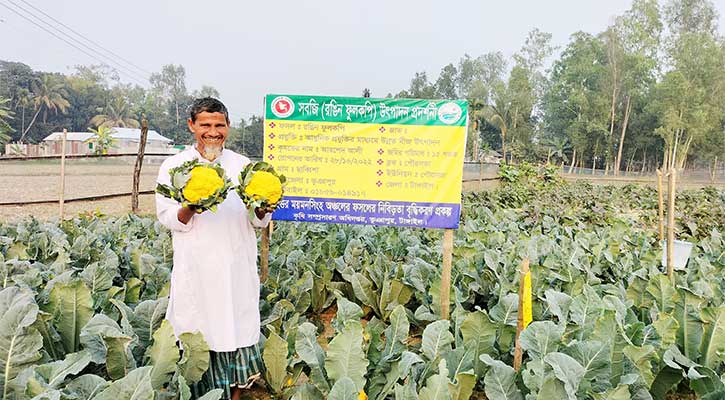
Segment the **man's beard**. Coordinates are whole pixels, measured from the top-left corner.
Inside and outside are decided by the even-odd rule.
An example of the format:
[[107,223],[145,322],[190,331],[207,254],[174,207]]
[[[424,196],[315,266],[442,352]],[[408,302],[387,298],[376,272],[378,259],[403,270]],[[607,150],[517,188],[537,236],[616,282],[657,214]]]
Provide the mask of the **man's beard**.
[[202,146],[201,154],[206,160],[213,161],[220,156],[223,150],[223,144],[206,144]]

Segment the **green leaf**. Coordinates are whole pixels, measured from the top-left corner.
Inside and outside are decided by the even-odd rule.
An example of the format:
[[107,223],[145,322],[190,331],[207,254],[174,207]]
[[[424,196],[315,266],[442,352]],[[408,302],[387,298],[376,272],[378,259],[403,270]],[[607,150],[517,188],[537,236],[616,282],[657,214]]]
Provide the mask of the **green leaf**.
[[293,395],[290,400],[320,400],[325,399],[323,395],[317,387],[309,383],[304,384],[296,387]]
[[80,340],[83,344],[85,348],[89,350],[93,362],[97,364],[105,364],[107,372],[112,379],[117,379],[126,375],[127,371],[133,367],[134,361],[130,349],[132,338],[124,334],[116,322],[103,314],[96,314],[84,327],[80,336]]
[[515,382],[516,374],[513,368],[505,364],[501,361],[492,359],[489,355],[484,354],[480,356],[481,360],[490,367],[484,378],[484,390],[486,395],[489,400],[523,400],[523,396],[517,387]]
[[84,369],[91,361],[91,357],[89,352],[85,350],[79,352],[66,355],[65,359],[61,361],[57,361],[35,367],[35,370],[37,374],[43,377],[48,388],[55,389],[60,387],[68,375],[75,375]]
[[629,345],[624,348],[623,353],[636,367],[648,388],[651,387],[655,377],[652,368],[652,362],[656,360],[656,355],[654,347],[650,345],[639,347]]
[[506,325],[513,326],[517,326],[518,310],[518,295],[514,293],[510,293],[500,298],[498,303],[490,310],[490,316],[492,320]]
[[364,304],[379,312],[378,305],[378,297],[373,289],[372,282],[364,275],[360,273],[355,273],[349,277],[349,281],[352,285],[355,296]]
[[610,344],[592,340],[588,341],[576,342],[567,347],[563,352],[576,360],[584,368],[584,374],[581,386],[582,390],[586,392],[593,388],[593,392],[601,392],[611,387],[609,380],[612,374],[611,369],[612,362]]
[[472,352],[474,363],[474,370],[477,376],[483,376],[485,371],[485,367],[480,359],[480,355],[485,354],[492,354],[496,351],[494,346],[496,338],[497,327],[489,318],[485,311],[481,310],[467,314],[460,328],[463,339],[463,344],[465,349]]
[[568,320],[568,315],[572,300],[570,296],[564,293],[551,289],[547,289],[545,292],[545,300],[550,312],[557,317],[560,324],[565,326]]
[[357,388],[355,383],[348,377],[343,377],[334,384],[327,398],[329,400],[358,400],[358,394],[360,389]]
[[287,369],[288,343],[274,332],[271,332],[265,343],[262,357],[265,367],[265,378],[267,382],[271,387],[275,393],[279,393],[285,385],[288,376]]
[[676,319],[670,315],[662,313],[660,313],[657,320],[652,323],[652,325],[660,338],[659,346],[663,348],[667,348],[676,342],[677,338],[677,333],[679,329],[679,325]]
[[725,398],[725,384],[714,371],[706,367],[695,367],[696,374],[688,374],[690,379],[690,386],[700,398],[707,400],[712,400]]
[[449,391],[451,396],[451,400],[468,400],[471,396],[473,392],[476,382],[476,375],[472,372],[465,372],[457,374],[456,377],[455,383],[449,383]]
[[652,302],[656,306],[658,311],[669,313],[674,309],[675,304],[678,300],[679,296],[668,277],[662,274],[658,274],[651,278],[649,283],[646,288],[646,294]]
[[135,369],[123,378],[114,382],[97,396],[92,400],[154,400],[154,391],[151,385],[151,380],[150,376],[152,368],[151,366]]
[[585,374],[585,369],[577,360],[563,353],[554,352],[547,354],[544,358],[544,362],[551,366],[557,378],[564,383],[564,387],[567,394],[567,398],[575,400],[577,399],[577,392],[582,379]]
[[78,377],[74,379],[64,388],[64,392],[76,396],[78,400],[90,400],[108,387],[109,383],[97,375],[87,374]]
[[404,385],[396,384],[395,389],[395,400],[419,400],[417,395],[415,391],[415,384],[411,379]]
[[725,361],[725,307],[721,306],[716,308],[704,308],[701,313],[703,319],[707,324],[703,335],[702,344],[702,348],[700,352],[702,355],[701,363],[706,367],[715,370]]
[[176,369],[176,365],[180,358],[179,349],[176,343],[176,338],[174,334],[173,328],[168,320],[164,320],[153,336],[153,345],[147,349],[147,355],[150,359],[150,363],[153,367],[151,374],[151,382],[153,389],[160,389],[164,383],[168,381],[169,377]]
[[592,393],[593,400],[630,400],[631,398],[628,385],[620,385],[615,388],[612,388],[602,393]]
[[448,371],[446,367],[446,360],[441,360],[439,364],[439,373],[431,376],[427,379],[426,386],[422,388],[419,394],[419,400],[451,400],[448,384]]
[[538,392],[536,398],[538,400],[561,399],[569,398],[565,387],[564,383],[552,375],[547,375],[544,379]]
[[325,354],[321,347],[317,341],[317,329],[313,324],[306,322],[299,326],[295,340],[295,350],[300,357],[306,364],[312,368],[324,368],[325,364]]
[[41,358],[40,350],[43,344],[42,336],[34,329],[30,327],[36,319],[38,314],[38,308],[31,293],[22,290],[17,287],[11,286],[0,291],[0,390],[3,394],[2,398],[7,398],[9,389],[8,382],[12,379],[23,369],[31,365]]
[[141,290],[143,286],[143,282],[138,278],[132,277],[126,281],[125,285],[126,289],[125,296],[125,303],[130,304],[135,304],[139,302],[140,294]]
[[140,347],[146,348],[151,345],[152,336],[160,326],[165,317],[166,310],[168,305],[168,298],[162,298],[157,300],[147,300],[140,303],[134,309],[133,315],[129,316],[131,325],[138,337]]
[[192,333],[187,332],[181,334],[179,337],[182,349],[182,357],[178,364],[181,375],[188,381],[192,383],[200,381],[204,373],[209,367],[209,347],[202,334],[198,332]]
[[404,306],[398,304],[390,315],[390,324],[385,330],[385,347],[381,359],[388,361],[400,354],[406,349],[404,342],[408,337],[410,326]]
[[677,320],[679,327],[677,334],[677,345],[682,349],[685,356],[692,360],[698,360],[704,332],[704,324],[701,318],[701,314],[700,309],[704,300],[700,297],[684,289],[680,289],[674,309],[673,315]]
[[402,282],[396,279],[386,279],[383,284],[382,293],[380,297],[380,306],[379,308],[386,320],[391,310],[402,304],[403,306],[409,302],[412,296],[413,292],[411,288],[407,286]]
[[55,326],[59,333],[66,353],[71,353],[80,350],[80,342],[79,340],[82,328],[90,321],[94,313],[93,306],[93,302],[90,290],[79,280],[75,280],[69,283],[56,283],[51,290],[49,300],[45,310],[53,315]]
[[367,371],[368,361],[363,350],[363,330],[359,321],[348,321],[342,331],[335,336],[329,344],[325,364],[325,369],[331,380],[336,381],[344,377],[349,377],[355,384],[357,389],[360,390],[365,386],[365,375]]
[[427,357],[430,362],[435,362],[445,351],[449,351],[454,340],[453,335],[449,332],[450,322],[447,320],[438,320],[427,325],[423,333],[421,351]]
[[359,321],[363,317],[363,312],[359,305],[350,301],[340,294],[336,294],[337,302],[337,312],[332,322],[333,328],[339,331],[343,329],[346,321],[351,320]]
[[667,394],[679,384],[684,377],[683,371],[680,369],[675,369],[665,365],[656,375],[653,381],[650,391],[655,400],[664,400],[667,398]]
[[554,352],[558,350],[564,331],[564,326],[554,324],[552,321],[534,321],[521,332],[520,340],[522,349],[526,350],[530,357],[541,359],[550,352]]

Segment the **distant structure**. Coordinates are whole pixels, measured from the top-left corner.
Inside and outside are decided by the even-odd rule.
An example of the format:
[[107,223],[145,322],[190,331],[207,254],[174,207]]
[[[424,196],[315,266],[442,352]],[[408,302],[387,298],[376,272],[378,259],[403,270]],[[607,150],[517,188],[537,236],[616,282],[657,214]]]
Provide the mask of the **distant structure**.
[[[140,129],[132,128],[117,128],[112,128],[111,137],[115,138],[115,143],[108,150],[108,154],[135,154],[138,150],[141,133]],[[95,134],[91,132],[67,132],[66,154],[94,154],[96,145],[94,141]],[[145,153],[166,153],[170,154],[177,151],[171,144],[172,140],[163,136],[154,130],[148,131]],[[62,136],[63,132],[54,132],[43,139],[43,144],[39,145],[42,149],[39,154],[27,154],[28,156],[37,155],[56,155],[61,153]]]

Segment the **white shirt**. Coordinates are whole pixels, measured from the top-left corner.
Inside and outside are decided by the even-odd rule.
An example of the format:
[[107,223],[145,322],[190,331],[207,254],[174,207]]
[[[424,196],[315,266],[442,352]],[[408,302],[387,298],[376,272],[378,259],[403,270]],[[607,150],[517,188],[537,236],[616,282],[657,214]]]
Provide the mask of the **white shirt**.
[[[201,332],[212,351],[225,352],[254,345],[259,341],[260,331],[259,297],[260,285],[257,270],[257,240],[253,226],[265,227],[271,218],[269,213],[262,221],[254,217],[250,222],[247,209],[233,188],[215,212],[206,211],[201,214],[195,214],[187,224],[180,223],[176,215],[181,206],[178,202],[156,194],[157,217],[161,223],[172,231],[173,251],[173,268],[171,276],[170,296],[166,317],[172,325],[177,337],[184,332]],[[215,161],[219,163],[235,186],[239,184],[238,175],[251,160],[226,148]],[[169,170],[193,158],[209,164],[193,147],[167,159],[160,166],[157,182],[170,185]]]

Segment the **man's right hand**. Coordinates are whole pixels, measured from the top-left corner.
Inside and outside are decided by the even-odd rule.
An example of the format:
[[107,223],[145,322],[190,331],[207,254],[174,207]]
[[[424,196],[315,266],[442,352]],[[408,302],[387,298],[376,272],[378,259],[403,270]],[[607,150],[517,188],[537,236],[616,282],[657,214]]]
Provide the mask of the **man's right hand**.
[[182,207],[180,208],[177,213],[177,218],[181,223],[186,224],[188,223],[196,212],[196,207],[194,206],[188,205],[190,206]]

